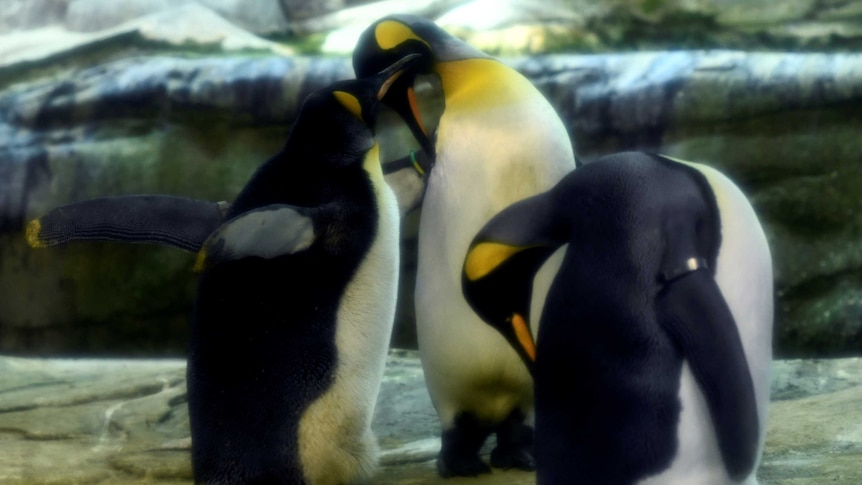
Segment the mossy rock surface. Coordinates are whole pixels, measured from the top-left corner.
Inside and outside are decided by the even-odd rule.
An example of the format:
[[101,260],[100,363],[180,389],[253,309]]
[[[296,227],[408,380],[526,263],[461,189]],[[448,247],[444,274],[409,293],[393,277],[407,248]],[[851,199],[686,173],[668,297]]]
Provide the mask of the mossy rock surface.
[[[164,341],[164,353],[182,356],[194,284],[189,255],[145,247],[114,247],[102,244],[56,251],[28,251],[20,232],[25,221],[59,205],[95,197],[153,192],[230,201],[256,167],[282,145],[302,99],[315,89],[351,75],[348,59],[160,55],[121,60],[5,86],[0,92],[0,129],[8,135],[0,149],[0,231],[3,235],[0,286],[3,295],[29,294],[29,301],[0,308],[1,350],[19,352],[152,352]],[[862,147],[857,141],[862,103],[862,56],[846,54],[797,54],[684,51],[580,56],[565,55],[505,60],[520,70],[546,94],[569,127],[578,154],[585,162],[614,151],[642,149],[709,164],[725,172],[748,194],[766,229],[776,265],[776,353],[780,356],[847,355],[862,349],[862,304],[857,296],[862,289],[862,207],[855,188],[860,186]],[[404,222],[405,262],[396,345],[415,345],[410,294],[415,260],[415,219]],[[392,159],[410,147],[389,148]]]

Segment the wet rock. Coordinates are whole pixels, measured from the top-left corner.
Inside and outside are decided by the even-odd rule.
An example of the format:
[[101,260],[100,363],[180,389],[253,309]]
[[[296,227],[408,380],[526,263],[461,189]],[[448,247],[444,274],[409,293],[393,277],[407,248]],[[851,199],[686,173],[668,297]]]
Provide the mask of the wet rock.
[[[47,483],[59,485],[79,483],[104,484],[191,484],[191,474],[183,360],[77,360],[0,358],[0,459],[0,485]],[[862,359],[775,361],[773,391],[766,446],[759,476],[763,485],[818,485],[822,483],[856,484],[862,477],[857,461],[862,457],[862,409],[857,405],[862,396]],[[534,473],[494,470],[493,474],[476,478],[442,480],[437,477],[433,461],[440,445],[436,417],[425,388],[421,369],[416,352],[395,350],[390,353],[373,423],[382,450],[380,471],[374,483],[403,485],[463,483],[507,485],[536,483]]]
[[255,51],[281,55],[291,55],[293,50],[283,45],[263,39],[229,22],[211,10],[194,2],[189,2],[140,17],[136,16],[132,19],[110,28],[97,29],[92,32],[80,32],[56,25],[11,33],[0,37],[0,70],[5,68],[8,73],[14,69],[47,63],[62,56],[75,55],[90,52],[96,52],[109,58],[106,51],[115,53],[119,51],[127,55],[130,48],[136,46],[151,48],[184,48],[231,52],[244,51]]
[[180,6],[203,7],[216,13],[246,31],[259,35],[263,35],[286,31],[287,23],[277,0],[258,0],[251,2],[247,0],[126,0],[122,2],[107,2],[103,0],[72,0],[68,8],[64,23],[66,28],[73,31],[90,32],[109,29],[119,24],[137,19],[145,16],[169,11]]
[[[498,55],[517,55],[554,52],[599,52],[639,50],[724,49],[807,51],[834,50],[853,52],[862,44],[862,1],[817,2],[810,0],[795,0],[777,3],[768,0],[711,2],[693,1],[660,1],[638,2],[611,0],[596,2],[585,0],[556,0],[540,2],[512,1],[464,0],[421,12],[476,46]],[[322,47],[323,52],[349,53],[359,32],[346,16],[328,28],[321,28],[321,18],[336,18],[338,14],[308,19],[297,31],[330,32]],[[383,13],[416,12],[409,6],[388,0],[364,5],[362,11],[374,11]]]
[[497,54],[521,54],[564,51],[595,52],[640,49],[714,49],[729,48],[759,50],[857,50],[862,42],[862,0],[832,1],[795,0],[776,3],[769,0],[708,2],[696,1],[660,1],[638,2],[611,0],[596,2],[585,0],[557,0],[538,2],[515,0],[492,2],[484,0],[424,0],[420,2],[403,0],[328,0],[324,1],[288,0],[130,0],[119,3],[106,0],[8,0],[0,16],[0,29],[19,31],[50,26],[61,26],[72,31],[94,32],[181,5],[199,4],[216,12],[230,22],[258,35],[291,39],[316,52],[349,53],[361,28],[379,17],[393,13],[414,13],[439,21],[474,44]]
[[[182,355],[194,280],[190,255],[157,249],[100,244],[49,251],[30,251],[19,234],[24,221],[61,204],[93,197],[154,192],[230,201],[255,167],[280,147],[301,101],[310,91],[352,74],[347,58],[189,57],[161,55],[118,60],[52,75],[36,70],[0,91],[0,229],[4,256],[0,263],[0,293],[17,296],[0,309],[0,348],[23,351],[79,351],[104,348],[116,353],[149,351],[160,342],[170,342],[168,353]],[[862,183],[862,147],[856,142],[862,98],[862,56],[853,54],[789,54],[718,51],[569,56],[565,55],[505,60],[526,74],[553,103],[569,127],[579,156],[586,162],[608,152],[631,149],[650,150],[717,166],[738,182],[751,199],[764,224],[773,252],[777,290],[776,355],[786,357],[845,355],[858,350],[862,342],[862,201],[855,192]],[[397,345],[413,345],[410,269],[404,271]],[[422,191],[415,173],[405,171],[389,177],[406,209]],[[415,262],[415,222],[405,221],[406,262]],[[385,143],[384,161],[401,158],[412,146]],[[383,110],[384,125],[405,130],[392,115]]]
[[521,63],[520,67],[545,92],[571,127],[578,154],[588,161],[600,154],[629,149],[651,150],[716,166],[737,182],[751,199],[765,227],[773,255],[777,295],[776,320],[777,351],[779,356],[851,355],[862,346],[862,304],[859,281],[862,268],[862,247],[857,243],[862,235],[862,203],[855,192],[862,182],[862,172],[855,161],[862,157],[862,146],[848,141],[855,134],[862,102],[862,58],[854,54],[756,54],[720,51],[703,54],[688,52],[590,56],[558,56]]
[[33,29],[62,23],[65,17],[70,0],[6,0],[0,10],[0,32],[10,32]]
[[841,360],[811,363],[802,361],[787,363],[791,366],[809,375],[789,381],[792,387],[812,390],[818,387],[843,389],[823,394],[815,394],[799,399],[791,399],[774,402],[769,410],[769,424],[766,437],[766,451],[758,475],[765,485],[777,484],[786,485],[832,483],[851,484],[861,482],[862,474],[859,464],[862,459],[862,417],[859,413],[862,396],[862,388],[859,384],[860,359]]
[[341,61],[268,58],[253,60],[239,58],[195,60],[160,57],[144,61],[131,59],[78,72],[56,84],[52,81],[13,92],[1,102],[7,124],[0,123],[9,143],[0,152],[0,207],[4,257],[0,267],[0,288],[17,296],[0,309],[1,332],[4,349],[27,348],[32,335],[37,349],[76,353],[95,350],[114,339],[118,346],[108,345],[113,355],[131,352],[183,354],[196,277],[191,271],[194,256],[161,248],[98,244],[34,253],[24,246],[19,231],[24,221],[51,207],[104,194],[179,193],[215,200],[232,200],[255,168],[281,147],[300,102],[311,90],[349,75],[349,68]]
[[846,358],[844,359],[813,359],[809,360],[801,359],[776,361],[773,367],[771,397],[772,401],[795,400],[817,395],[832,393],[854,387],[862,384],[862,358]]

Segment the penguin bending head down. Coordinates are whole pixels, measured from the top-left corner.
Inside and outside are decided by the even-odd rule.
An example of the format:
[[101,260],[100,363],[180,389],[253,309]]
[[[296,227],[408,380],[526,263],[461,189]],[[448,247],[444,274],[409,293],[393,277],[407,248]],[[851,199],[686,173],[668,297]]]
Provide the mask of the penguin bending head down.
[[[376,21],[361,35],[352,58],[357,77],[365,76],[408,54],[419,54],[420,59],[397,80],[383,101],[401,114],[427,153],[435,153],[435,164],[428,175],[419,230],[417,281],[415,298],[419,349],[428,390],[442,425],[442,446],[437,465],[441,476],[474,475],[491,471],[478,455],[487,435],[496,431],[497,445],[491,454],[491,464],[498,467],[533,469],[532,448],[533,381],[514,351],[501,336],[482,322],[465,301],[459,285],[462,259],[474,234],[495,214],[512,203],[548,189],[575,167],[571,139],[553,107],[527,79],[501,62],[455,38],[427,19],[406,15],[392,15]],[[413,85],[417,74],[438,76],[444,105],[435,133],[429,133],[421,115]],[[539,275],[539,280],[553,273],[553,262],[549,262],[547,274]]]
[[383,372],[394,314],[398,272],[398,207],[393,193],[384,182],[372,131],[377,102],[413,59],[407,58],[372,77],[336,83],[307,97],[283,149],[259,168],[228,210],[225,220],[202,245],[196,267],[201,272],[191,329],[188,376],[193,468],[197,484],[347,484],[367,480],[375,467],[377,448],[369,425]]
[[[463,290],[467,299],[486,322],[502,332],[534,375],[536,416],[534,447],[539,485],[586,483],[594,485],[665,484],[756,484],[755,473],[763,445],[769,395],[773,301],[771,259],[764,233],[749,203],[733,183],[710,167],[639,153],[622,153],[602,158],[575,170],[550,191],[512,205],[489,222],[473,240],[463,266]],[[530,326],[530,297],[533,274],[553,250],[567,244],[564,261],[548,292],[535,345]]]

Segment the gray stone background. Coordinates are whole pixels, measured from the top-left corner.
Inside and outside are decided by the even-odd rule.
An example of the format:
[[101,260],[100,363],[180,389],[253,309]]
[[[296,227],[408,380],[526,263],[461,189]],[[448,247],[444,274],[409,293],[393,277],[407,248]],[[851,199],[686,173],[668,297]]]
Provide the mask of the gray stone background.
[[[497,55],[526,74],[552,101],[569,128],[579,157],[588,161],[601,154],[626,149],[654,150],[720,167],[747,191],[767,230],[776,266],[776,356],[784,357],[857,355],[862,347],[862,176],[862,147],[859,136],[862,93],[862,1],[832,0],[620,0],[592,1],[388,0],[380,2],[284,0],[3,0],[0,17],[0,352],[16,354],[182,356],[185,350],[188,318],[195,284],[190,255],[159,248],[88,244],[47,251],[30,251],[20,234],[25,221],[58,205],[100,196],[156,192],[230,201],[253,170],[282,144],[299,104],[308,92],[352,74],[348,56],[361,29],[388,12],[425,14],[477,46]],[[394,346],[413,348],[412,283],[418,210],[405,217],[402,288]],[[405,181],[390,178],[394,186],[411,196]]]
[[[21,230],[26,221],[58,205],[100,196],[155,192],[230,201],[256,167],[282,144],[300,102],[310,91],[351,75],[348,55],[359,32],[379,16],[397,11],[422,14],[522,71],[548,96],[567,124],[580,157],[587,161],[607,152],[639,148],[712,164],[734,178],[748,193],[766,228],[776,266],[776,360],[766,448],[759,476],[765,485],[862,484],[862,359],[862,313],[862,144],[859,131],[862,103],[862,0],[603,0],[388,0],[375,2],[343,0],[2,0],[0,7],[0,355],[0,456],[0,484],[190,483],[183,355],[195,283],[192,255],[160,248],[93,243],[40,251],[27,249]],[[415,353],[393,350],[373,423],[384,451],[378,483],[436,484],[432,457],[439,445],[436,424]],[[402,290],[393,347],[413,347],[412,290],[417,210],[404,217]],[[450,480],[445,483],[534,484],[533,474],[497,471],[481,480]],[[416,194],[409,177],[390,177],[405,208]],[[56,356],[179,357],[166,360],[61,360]]]

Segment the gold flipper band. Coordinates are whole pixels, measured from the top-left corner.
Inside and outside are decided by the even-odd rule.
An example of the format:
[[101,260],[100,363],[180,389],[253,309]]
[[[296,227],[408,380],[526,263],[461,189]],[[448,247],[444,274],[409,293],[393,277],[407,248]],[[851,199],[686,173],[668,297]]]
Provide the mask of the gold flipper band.
[[708,267],[707,261],[703,258],[697,258],[693,257],[687,259],[682,266],[677,267],[669,271],[662,272],[662,280],[665,282],[669,282],[691,272],[701,269],[707,269]]

